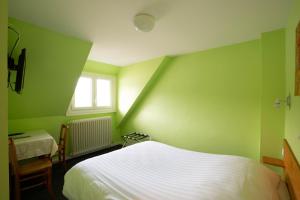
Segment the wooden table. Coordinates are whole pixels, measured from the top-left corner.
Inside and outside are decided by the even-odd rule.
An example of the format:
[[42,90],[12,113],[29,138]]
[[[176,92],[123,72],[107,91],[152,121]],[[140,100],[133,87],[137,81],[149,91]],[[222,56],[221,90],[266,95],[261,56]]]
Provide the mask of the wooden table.
[[13,137],[16,148],[17,160],[22,160],[36,157],[46,155],[50,155],[51,157],[55,154],[58,149],[58,148],[57,144],[55,140],[47,131],[43,130],[35,130],[33,131],[28,131],[21,135],[15,136]]

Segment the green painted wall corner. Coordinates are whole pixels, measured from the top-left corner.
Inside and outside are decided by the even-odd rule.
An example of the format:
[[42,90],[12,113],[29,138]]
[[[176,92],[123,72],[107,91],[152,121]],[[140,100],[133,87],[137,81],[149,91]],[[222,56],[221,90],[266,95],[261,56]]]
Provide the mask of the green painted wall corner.
[[130,108],[153,74],[164,58],[164,57],[157,58],[142,62],[123,67],[120,70],[118,76],[118,112],[117,111],[119,123],[126,114]]
[[[21,38],[18,46],[14,52],[16,58],[22,48],[27,48],[26,70],[24,88],[21,95],[16,94],[15,92],[9,91],[9,119],[13,119],[32,118],[50,116],[64,115],[66,111],[76,85],[77,80],[81,73],[92,45],[91,42],[82,40],[36,26],[16,19],[10,18],[9,23],[13,25],[21,34]],[[13,33],[9,31],[9,38],[14,37]],[[8,39],[11,48],[13,39]]]
[[285,61],[286,68],[285,72],[286,76],[286,96],[292,93],[292,104],[291,109],[286,108],[285,115],[285,137],[288,141],[294,152],[299,162],[300,160],[300,125],[299,121],[300,111],[300,96],[294,96],[295,72],[295,58],[296,28],[300,20],[300,0],[294,0],[292,5],[287,27],[285,32],[286,56],[286,63]]
[[[119,121],[118,127],[122,127],[122,126],[130,116],[135,109],[142,100],[143,102],[143,99],[149,91],[159,78],[162,72],[166,69],[167,65],[171,62],[172,58],[167,56],[162,58],[160,63],[158,64],[156,68],[153,72],[151,76],[149,78],[145,83],[143,88],[141,89],[139,93],[136,97],[134,101],[131,105],[127,112],[123,117],[120,122]],[[138,65],[143,65],[144,64],[140,64]],[[121,89],[118,90],[122,90],[122,87]],[[139,66],[141,67],[143,66]]]

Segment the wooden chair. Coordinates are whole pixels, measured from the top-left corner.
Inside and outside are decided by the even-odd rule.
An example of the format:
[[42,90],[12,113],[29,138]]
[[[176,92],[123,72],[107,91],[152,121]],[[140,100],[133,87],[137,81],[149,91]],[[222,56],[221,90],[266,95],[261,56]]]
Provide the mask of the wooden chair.
[[[48,158],[38,159],[27,163],[22,165],[18,162],[16,154],[16,148],[14,143],[12,139],[9,139],[9,147],[10,159],[12,170],[12,172],[14,177],[15,193],[15,199],[18,200],[21,198],[21,192],[41,185],[46,185],[49,193],[50,194],[52,199],[54,199],[54,195],[52,189],[52,163],[50,159]],[[25,186],[24,183],[28,183]]]
[[59,163],[63,164],[65,170],[67,169],[66,158],[65,160],[66,150],[66,146],[68,131],[69,127],[67,125],[63,124],[61,126],[59,142],[58,147],[58,155]]

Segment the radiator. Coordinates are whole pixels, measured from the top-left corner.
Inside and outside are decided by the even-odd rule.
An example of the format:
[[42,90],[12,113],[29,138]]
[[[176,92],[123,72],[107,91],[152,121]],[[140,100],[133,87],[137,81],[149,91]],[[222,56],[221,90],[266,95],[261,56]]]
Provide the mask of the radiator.
[[71,156],[77,156],[85,154],[102,149],[111,145],[112,131],[112,121],[111,117],[103,117],[99,118],[86,119],[78,120],[74,120],[69,124],[71,136],[72,145]]

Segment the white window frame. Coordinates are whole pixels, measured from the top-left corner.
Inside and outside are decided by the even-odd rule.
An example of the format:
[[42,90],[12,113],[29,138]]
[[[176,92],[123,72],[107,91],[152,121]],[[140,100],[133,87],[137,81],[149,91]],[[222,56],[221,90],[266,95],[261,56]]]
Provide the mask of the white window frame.
[[[83,107],[77,108],[74,106],[75,102],[75,90],[73,95],[67,111],[66,116],[82,115],[87,114],[108,113],[116,112],[116,77],[108,75],[97,74],[91,73],[82,73],[80,77],[80,78],[83,77],[92,78],[92,107]],[[96,105],[97,103],[97,98],[96,100],[97,92],[96,83],[97,79],[102,79],[111,81],[111,106],[100,107]]]

